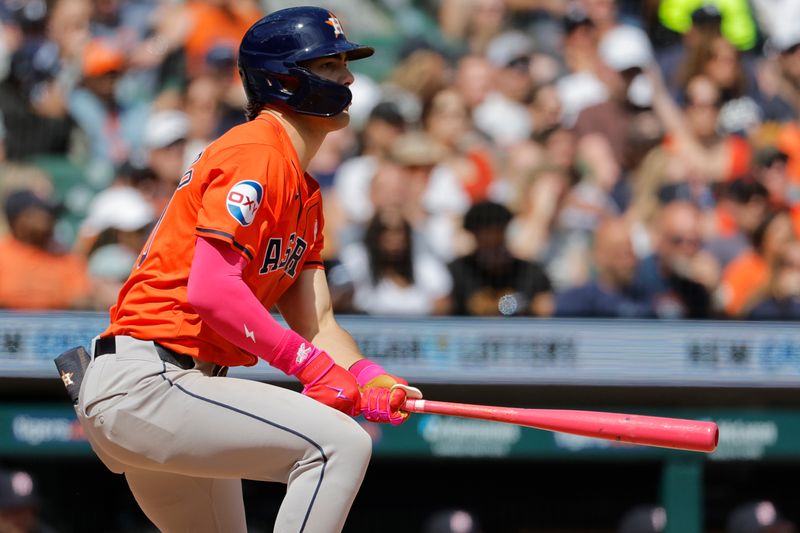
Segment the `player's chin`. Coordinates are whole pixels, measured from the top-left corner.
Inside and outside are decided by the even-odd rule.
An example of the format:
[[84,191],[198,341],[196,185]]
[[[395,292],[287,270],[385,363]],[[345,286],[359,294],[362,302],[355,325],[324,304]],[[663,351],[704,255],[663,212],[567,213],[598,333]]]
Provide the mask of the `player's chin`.
[[333,128],[337,130],[347,127],[350,123],[350,117],[349,108],[348,108],[330,118]]

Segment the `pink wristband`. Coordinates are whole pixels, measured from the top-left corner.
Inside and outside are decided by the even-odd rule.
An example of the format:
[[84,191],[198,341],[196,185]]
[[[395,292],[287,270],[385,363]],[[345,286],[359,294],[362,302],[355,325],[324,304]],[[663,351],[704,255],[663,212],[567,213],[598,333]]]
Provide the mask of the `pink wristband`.
[[387,373],[382,366],[368,359],[364,358],[351,365],[348,371],[355,376],[358,383],[362,387],[376,377]]
[[291,329],[287,329],[274,351],[274,355],[271,359],[267,359],[270,365],[282,371],[288,375],[294,376],[324,352],[313,345]]

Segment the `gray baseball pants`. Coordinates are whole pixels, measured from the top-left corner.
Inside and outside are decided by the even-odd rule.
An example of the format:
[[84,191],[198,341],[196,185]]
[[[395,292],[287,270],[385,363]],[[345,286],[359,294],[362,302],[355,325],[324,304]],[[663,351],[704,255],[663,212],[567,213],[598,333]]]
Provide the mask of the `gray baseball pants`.
[[280,482],[288,486],[274,525],[274,532],[340,532],[362,481],[371,456],[372,442],[367,433],[349,416],[289,389],[248,380],[211,376],[213,365],[197,362],[194,369],[186,370],[161,360],[152,342],[117,336],[115,352],[93,358],[82,382],[77,412],[94,452],[112,472],[124,474],[134,497],[148,518],[164,533],[208,532],[241,533],[247,532],[240,479]]

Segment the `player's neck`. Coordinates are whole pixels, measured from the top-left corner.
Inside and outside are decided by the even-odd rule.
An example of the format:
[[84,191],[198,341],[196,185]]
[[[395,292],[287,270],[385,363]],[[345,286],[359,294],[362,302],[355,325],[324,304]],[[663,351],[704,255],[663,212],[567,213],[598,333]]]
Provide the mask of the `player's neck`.
[[328,132],[313,121],[306,117],[292,113],[284,113],[279,110],[268,108],[261,112],[266,113],[277,119],[279,123],[283,126],[296,151],[302,170],[306,170],[310,162],[316,154]]

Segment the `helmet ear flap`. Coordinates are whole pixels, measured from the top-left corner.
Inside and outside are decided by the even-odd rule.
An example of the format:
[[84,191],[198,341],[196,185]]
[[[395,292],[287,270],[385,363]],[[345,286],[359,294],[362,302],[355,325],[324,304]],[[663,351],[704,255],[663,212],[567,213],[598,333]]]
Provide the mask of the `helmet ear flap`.
[[288,75],[280,75],[270,71],[262,69],[249,69],[245,70],[240,67],[239,71],[248,100],[253,101],[284,101],[291,97],[299,85],[299,80]]
[[289,106],[300,113],[317,116],[328,117],[341,113],[352,102],[352,93],[348,87],[320,77],[301,67],[288,69],[294,80],[299,82],[298,87],[286,101]]

